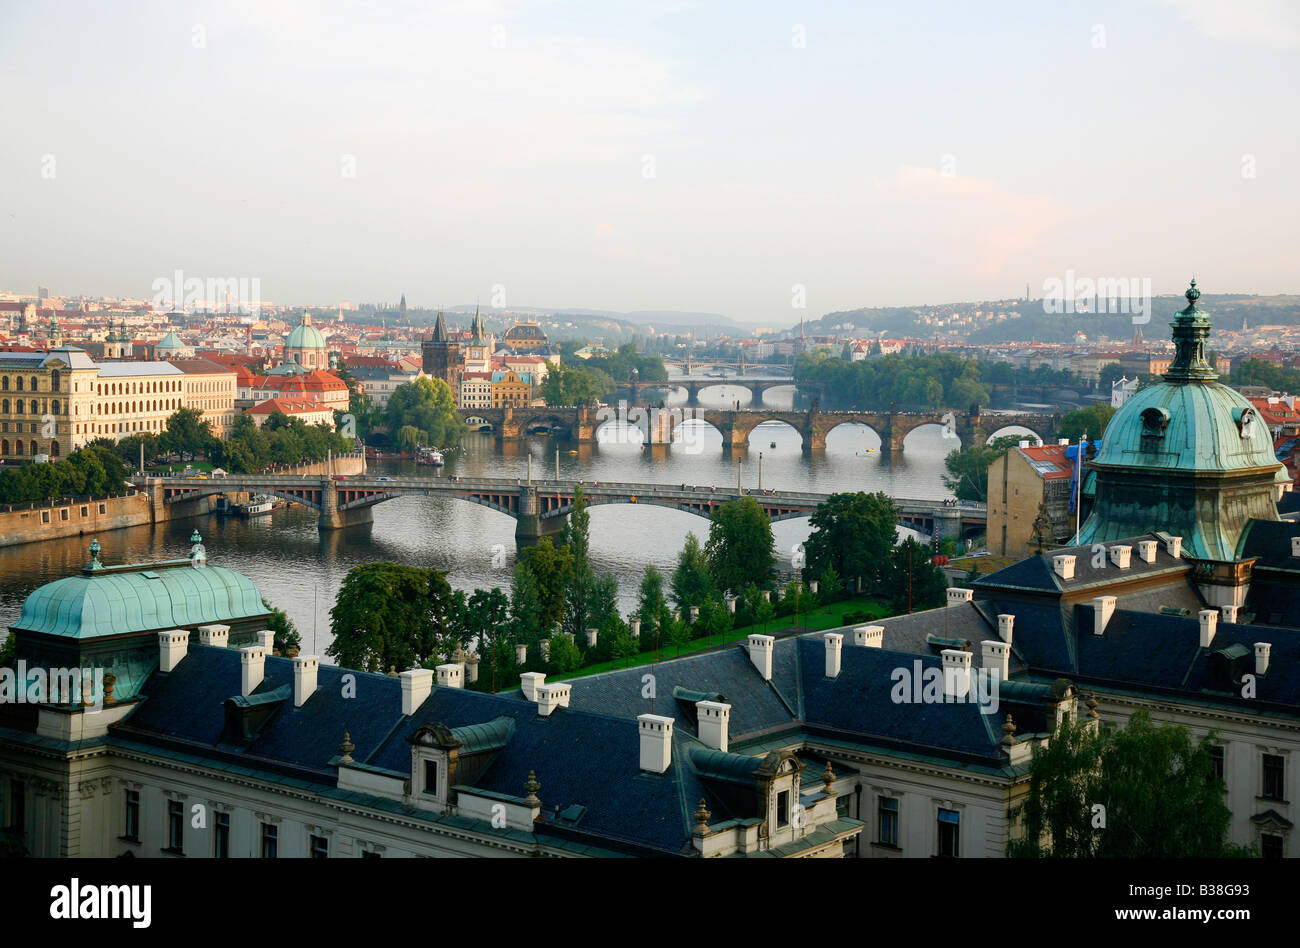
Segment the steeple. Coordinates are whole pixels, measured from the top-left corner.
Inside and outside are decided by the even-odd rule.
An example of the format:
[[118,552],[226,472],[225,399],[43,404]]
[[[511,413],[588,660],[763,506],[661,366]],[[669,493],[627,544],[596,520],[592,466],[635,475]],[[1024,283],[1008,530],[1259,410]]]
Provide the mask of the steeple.
[[1193,277],[1185,294],[1189,306],[1175,315],[1174,321],[1170,324],[1173,330],[1172,338],[1176,346],[1176,355],[1168,370],[1162,377],[1169,382],[1212,381],[1219,377],[1206,359],[1206,349],[1211,323],[1206,313],[1197,309],[1196,302],[1201,294]]
[[434,342],[444,343],[449,341],[447,329],[442,311],[439,311],[437,315],[434,329],[433,338]]

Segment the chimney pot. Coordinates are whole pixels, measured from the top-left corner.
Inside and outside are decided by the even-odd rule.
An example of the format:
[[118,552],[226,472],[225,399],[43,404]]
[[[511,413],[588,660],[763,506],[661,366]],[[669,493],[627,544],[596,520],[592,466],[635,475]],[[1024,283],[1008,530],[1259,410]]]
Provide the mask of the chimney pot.
[[440,687],[463,688],[464,684],[464,671],[462,663],[447,663],[436,667],[437,677],[437,682]]
[[1200,632],[1200,647],[1209,648],[1215,636],[1217,629],[1218,611],[1213,609],[1203,609],[1198,612]]
[[1300,536],[1294,536],[1290,538],[1291,542],[1291,555],[1294,557],[1300,557]]
[[434,679],[434,671],[421,668],[402,672],[399,677],[401,683],[402,703],[402,716],[408,716],[414,713],[427,699],[432,691]]
[[998,614],[998,633],[1001,640],[1008,645],[1012,643],[1015,617],[1013,614]]
[[1125,569],[1129,568],[1131,560],[1132,547],[1128,545],[1114,545],[1109,548],[1109,557],[1113,565],[1120,569]]
[[1004,681],[1009,678],[1009,666],[1010,646],[1008,642],[997,640],[986,640],[981,642],[982,654],[982,668],[987,669],[996,669],[1000,680]]
[[1094,615],[1094,634],[1102,635],[1116,608],[1117,597],[1111,595],[1093,597]]
[[187,654],[188,650],[189,631],[180,629],[177,629],[158,633],[159,649],[159,671],[164,672],[171,672]]
[[265,662],[267,651],[263,646],[257,645],[240,649],[241,657],[241,695],[247,698],[261,684],[264,678]]
[[545,683],[546,676],[545,673],[533,672],[525,672],[520,677],[521,689],[526,699],[532,702],[536,702],[537,698],[537,687]]
[[571,694],[571,685],[567,683],[551,683],[549,684],[539,684],[536,689],[536,696],[539,716],[549,716],[557,707],[569,707]]
[[1258,675],[1266,674],[1269,666],[1271,646],[1271,643],[1258,642],[1254,643],[1255,663],[1255,673]]
[[229,626],[221,624],[211,624],[197,627],[199,644],[224,648],[228,646]]
[[748,652],[752,662],[759,671],[765,681],[770,681],[772,676],[772,659],[774,638],[767,635],[755,634],[749,636],[747,641],[748,647]]
[[640,743],[640,769],[654,773],[663,773],[671,766],[672,754],[672,739],[674,719],[654,714],[643,714],[638,716]]
[[1061,554],[1053,556],[1053,567],[1054,571],[1061,579],[1070,580],[1075,577],[1076,556],[1069,554]]
[[262,647],[270,654],[274,649],[274,632],[271,630],[261,630],[255,633],[257,644]]
[[1158,548],[1159,544],[1154,540],[1143,540],[1138,543],[1139,558],[1143,561],[1148,563],[1152,563],[1156,562]]
[[728,751],[730,704],[705,700],[696,703],[698,725],[697,730],[700,741],[710,748],[724,752]]
[[881,648],[883,644],[884,627],[877,625],[863,625],[854,628],[854,646],[864,647]]
[[300,707],[310,698],[317,688],[319,663],[319,656],[299,656],[292,659],[294,682],[293,687],[294,707]]
[[971,602],[973,599],[973,590],[968,588],[956,587],[951,587],[946,590],[946,605],[949,606],[964,602]]
[[825,652],[825,676],[829,678],[836,678],[840,672],[843,635],[839,633],[828,632],[824,634]]
[[1167,542],[1166,548],[1170,556],[1176,559],[1181,557],[1182,544],[1183,538],[1180,536],[1170,536]]
[[970,688],[971,653],[954,649],[945,649],[941,651],[942,663],[944,696],[963,699],[968,695]]
[[1238,620],[1240,607],[1235,604],[1228,604],[1220,607],[1220,612],[1222,620],[1226,623],[1236,624]]

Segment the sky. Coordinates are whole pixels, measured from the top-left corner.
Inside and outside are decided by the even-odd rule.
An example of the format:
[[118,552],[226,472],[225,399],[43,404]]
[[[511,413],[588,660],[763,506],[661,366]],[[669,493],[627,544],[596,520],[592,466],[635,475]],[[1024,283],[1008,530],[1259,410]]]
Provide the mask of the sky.
[[414,307],[462,305],[708,312],[777,327],[844,309],[1042,295],[1047,279],[1149,278],[1155,294],[1180,292],[1193,274],[1204,292],[1300,292],[1300,5],[1293,0],[827,3],[507,0],[388,2],[3,0],[0,12],[0,291],[149,297],[161,276],[257,280],[263,300],[301,305],[407,300]]

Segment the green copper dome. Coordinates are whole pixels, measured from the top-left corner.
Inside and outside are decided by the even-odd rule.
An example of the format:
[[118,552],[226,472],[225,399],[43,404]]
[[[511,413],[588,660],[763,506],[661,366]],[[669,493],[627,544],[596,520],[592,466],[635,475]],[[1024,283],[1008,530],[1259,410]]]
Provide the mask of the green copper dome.
[[11,628],[83,640],[103,636],[177,628],[188,628],[266,614],[259,590],[247,576],[218,566],[195,567],[187,560],[140,567],[105,567],[92,560],[93,569],[45,584],[27,596],[19,621]]
[[1286,473],[1274,455],[1271,433],[1242,394],[1221,384],[1206,357],[1211,322],[1195,305],[1200,295],[1194,280],[1186,294],[1188,305],[1171,324],[1176,353],[1162,381],[1135,392],[1110,420],[1088,478],[1097,500],[1077,539],[1078,544],[1112,541],[1158,530],[1184,537],[1184,547],[1191,556],[1222,561],[1234,560],[1238,540],[1250,518],[1278,520],[1275,483]]
[[285,344],[286,349],[323,349],[327,347],[323,334],[311,324],[311,318],[309,314],[303,314],[301,324],[293,329],[289,335]]
[[156,350],[179,350],[184,348],[184,344],[174,332],[168,332],[156,345]]

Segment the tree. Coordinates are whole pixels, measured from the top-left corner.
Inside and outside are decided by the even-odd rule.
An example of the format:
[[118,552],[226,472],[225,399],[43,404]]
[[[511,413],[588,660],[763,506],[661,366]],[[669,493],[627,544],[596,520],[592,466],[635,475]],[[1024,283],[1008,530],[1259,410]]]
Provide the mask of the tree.
[[542,624],[540,620],[540,598],[537,582],[531,571],[521,562],[515,566],[512,584],[510,612],[510,624],[511,632],[517,643],[531,646],[538,642],[541,636]]
[[549,662],[556,672],[562,674],[577,669],[582,661],[582,656],[572,636],[562,632],[550,637],[549,654]]
[[575,490],[573,506],[561,534],[561,544],[568,552],[571,558],[571,577],[566,591],[564,614],[564,627],[578,642],[578,637],[584,634],[589,622],[589,602],[594,577],[589,565],[589,540],[590,518],[582,489],[579,485]]
[[301,644],[301,636],[294,624],[283,610],[272,606],[263,599],[263,605],[270,613],[270,617],[267,621],[266,627],[274,632],[273,649],[283,655],[291,648],[298,648]]
[[895,607],[913,612],[943,606],[946,601],[947,580],[941,568],[934,563],[929,549],[912,537],[908,537],[895,547],[892,554],[892,577],[889,583]]
[[646,643],[662,641],[672,618],[664,597],[664,578],[654,566],[648,566],[642,579],[639,592],[639,606],[636,614],[642,624],[642,640]]
[[841,575],[835,568],[833,564],[828,564],[818,578],[818,588],[817,599],[820,604],[832,603],[842,599],[844,595],[844,581]]
[[1213,732],[1194,744],[1188,729],[1175,725],[1154,726],[1146,711],[1138,711],[1123,729],[1100,731],[1065,717],[1047,744],[1034,747],[1028,796],[1013,815],[1020,820],[1024,835],[1008,843],[1007,855],[1025,857],[1209,858],[1252,855],[1251,850],[1226,842],[1232,816],[1224,801],[1225,783],[1215,775],[1209,749],[1218,737]]
[[500,588],[476,589],[467,599],[463,625],[467,644],[477,648],[481,657],[486,658],[493,654],[498,643],[509,636],[510,600]]
[[442,379],[423,377],[398,386],[390,396],[385,414],[385,419],[391,431],[399,431],[406,426],[425,433],[429,443],[435,445],[452,445],[459,441],[467,429],[456,413],[454,397],[449,385]]
[[614,390],[614,380],[604,372],[596,369],[571,367],[562,364],[550,366],[544,379],[539,387],[539,392],[548,406],[583,406],[600,399]]
[[398,446],[404,450],[410,450],[428,441],[428,433],[411,425],[404,425],[397,432]]
[[744,497],[721,506],[714,514],[705,551],[709,564],[709,573],[715,587],[722,590],[739,589],[752,582],[762,588],[770,585],[774,572],[775,561],[771,523],[766,513],[752,497]]
[[325,654],[338,658],[340,665],[372,671],[384,671],[390,668],[407,669],[437,659],[448,638],[452,634],[451,593],[444,574],[438,570],[411,567],[389,562],[379,562],[353,567],[346,577],[330,614],[334,639]]
[[564,617],[566,596],[572,573],[572,556],[567,547],[555,547],[549,537],[543,537],[534,545],[522,551],[520,561],[531,574],[536,582],[538,597],[538,619],[543,630],[549,630]]
[[1077,444],[1085,434],[1093,441],[1100,440],[1110,420],[1117,410],[1106,402],[1096,402],[1083,408],[1068,413],[1061,418],[1060,435]]
[[217,441],[211,430],[211,423],[204,419],[200,410],[183,406],[168,418],[161,442],[172,451],[195,455],[209,451]]
[[1020,437],[1016,435],[1000,436],[987,444],[975,444],[968,448],[953,451],[944,459],[947,472],[943,476],[944,485],[960,499],[981,502],[987,502],[987,472],[991,465],[1019,443]]
[[839,576],[862,577],[874,586],[879,583],[897,534],[898,508],[890,497],[882,492],[870,494],[859,492],[834,494],[816,508],[810,520],[811,533],[804,545],[807,567],[811,575],[818,575],[831,566]]
[[688,613],[690,606],[700,606],[715,592],[709,573],[709,562],[695,534],[691,531],[687,536],[671,581],[673,601],[683,613]]
[[703,637],[711,640],[716,636],[720,641],[733,627],[733,621],[732,616],[721,600],[715,595],[706,600],[700,607],[700,614],[696,626],[696,638]]
[[1126,376],[1125,371],[1119,363],[1108,363],[1101,368],[1099,372],[1099,389],[1103,392],[1109,391],[1115,382]]

